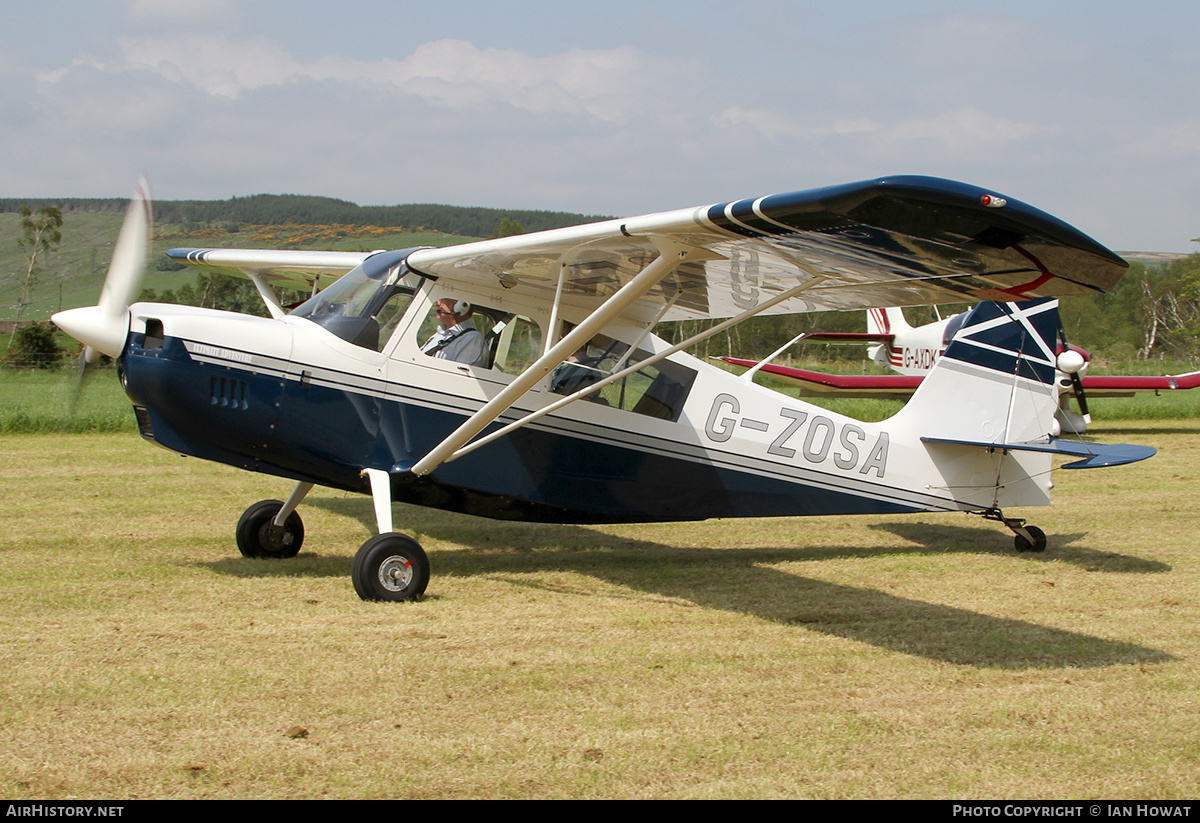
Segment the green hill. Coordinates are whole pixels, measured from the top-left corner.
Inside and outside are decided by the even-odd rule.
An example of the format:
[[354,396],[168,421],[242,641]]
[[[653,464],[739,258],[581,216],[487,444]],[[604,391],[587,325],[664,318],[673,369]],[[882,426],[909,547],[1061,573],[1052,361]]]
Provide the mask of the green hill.
[[[258,195],[219,201],[156,201],[155,253],[144,286],[160,292],[194,281],[195,271],[174,269],[161,252],[178,246],[294,248],[366,251],[375,249],[449,245],[488,236],[505,219],[519,222],[528,232],[598,220],[602,217],[542,211],[486,209],[437,205],[361,206],[334,198],[288,195]],[[20,297],[26,257],[16,244],[20,233],[19,205],[55,205],[64,212],[63,243],[47,257],[24,318],[45,319],[60,309],[96,303],[127,202],[119,199],[49,198],[0,198],[0,320],[14,319]]]

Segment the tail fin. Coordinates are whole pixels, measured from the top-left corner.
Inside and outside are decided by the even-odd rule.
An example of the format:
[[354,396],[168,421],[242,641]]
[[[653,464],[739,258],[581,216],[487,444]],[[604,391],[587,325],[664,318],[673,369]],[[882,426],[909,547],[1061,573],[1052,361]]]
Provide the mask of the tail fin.
[[980,303],[964,318],[964,322],[905,407],[888,422],[895,438],[921,442],[921,451],[931,460],[937,481],[928,487],[944,489],[960,507],[983,510],[1049,504],[1052,449],[1030,450],[1024,446],[1048,443],[1058,396],[1055,366],[1055,344],[1058,321],[1056,300],[1046,299],[1024,303]]
[[1055,352],[1058,323],[1057,300],[1043,299],[1024,303],[979,303],[969,314],[927,377],[898,417],[936,436],[1000,443],[1032,440],[1049,435],[1057,403]]
[[[872,334],[891,335],[912,329],[900,308],[872,308],[867,310],[867,331]],[[899,350],[892,344],[882,344],[873,346],[868,349],[868,356],[875,362],[884,366],[893,365],[894,356],[899,356]]]
[[1058,399],[1056,340],[1059,325],[1057,300],[1044,299],[1022,303],[980,303],[968,315],[908,404],[887,423],[890,434],[899,442],[920,441],[923,453],[909,455],[915,466],[924,456],[931,460],[936,479],[924,487],[929,490],[941,489],[961,508],[992,511],[1007,506],[1048,505],[1053,454],[1076,458],[1062,468],[1095,468],[1144,460],[1155,453],[1154,448],[1125,445],[1106,445],[1058,440],[1052,434]]
[[867,322],[868,332],[879,334],[894,334],[898,331],[903,331],[911,328],[900,308],[868,308]]

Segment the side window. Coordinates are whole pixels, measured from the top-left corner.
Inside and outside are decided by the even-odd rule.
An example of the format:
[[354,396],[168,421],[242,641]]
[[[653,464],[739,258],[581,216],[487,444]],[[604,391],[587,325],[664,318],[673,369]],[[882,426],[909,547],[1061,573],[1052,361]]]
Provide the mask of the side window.
[[[630,374],[586,396],[591,402],[662,419],[677,420],[695,378],[695,371],[665,359]],[[551,391],[564,395],[570,395],[617,372],[648,358],[650,354],[640,349],[630,352],[628,345],[603,335],[596,335],[585,346],[556,368],[551,377]]]
[[452,298],[442,298],[437,301],[421,325],[417,335],[421,351],[429,356],[515,375],[520,373],[537,359],[541,352],[541,329],[530,318],[490,307],[466,304]]
[[535,362],[541,353],[542,337],[540,328],[530,318],[519,315],[507,315],[493,324],[489,336],[493,339],[492,352],[493,359],[492,369],[514,375],[519,374]]
[[379,327],[375,349],[379,352],[389,340],[412,301],[412,293],[401,293],[394,294],[374,317]]

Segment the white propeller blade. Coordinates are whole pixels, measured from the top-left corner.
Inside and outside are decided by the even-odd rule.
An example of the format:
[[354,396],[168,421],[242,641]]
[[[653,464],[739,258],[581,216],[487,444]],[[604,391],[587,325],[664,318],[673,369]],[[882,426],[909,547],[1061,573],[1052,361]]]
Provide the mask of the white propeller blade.
[[127,209],[98,305],[106,318],[116,318],[126,309],[135,295],[141,280],[148,254],[148,246],[152,224],[151,205],[148,180],[142,175]]
[[97,306],[72,309],[55,314],[51,319],[64,331],[85,344],[84,359],[88,362],[96,362],[100,352],[115,357],[122,352],[129,327],[128,307],[139,287],[146,263],[152,226],[152,209],[148,182],[144,175],[139,181],[128,207]]

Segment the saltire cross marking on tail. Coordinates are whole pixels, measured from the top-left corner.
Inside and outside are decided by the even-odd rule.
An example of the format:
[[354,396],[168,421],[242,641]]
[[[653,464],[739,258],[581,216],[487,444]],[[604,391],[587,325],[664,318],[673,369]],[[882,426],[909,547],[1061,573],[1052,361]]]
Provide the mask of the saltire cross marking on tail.
[[976,365],[1011,377],[1015,375],[1046,384],[1052,384],[1056,376],[1055,353],[1055,337],[1057,330],[1057,300],[1049,298],[1025,303],[980,303],[970,314],[963,327],[946,348],[943,357]]

